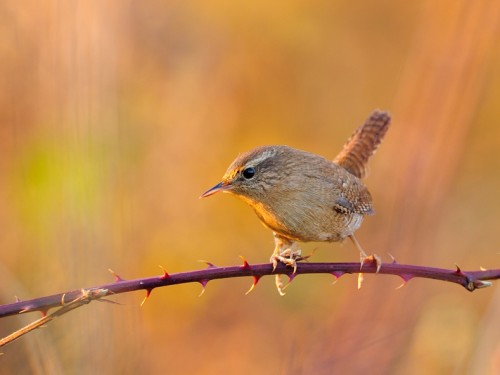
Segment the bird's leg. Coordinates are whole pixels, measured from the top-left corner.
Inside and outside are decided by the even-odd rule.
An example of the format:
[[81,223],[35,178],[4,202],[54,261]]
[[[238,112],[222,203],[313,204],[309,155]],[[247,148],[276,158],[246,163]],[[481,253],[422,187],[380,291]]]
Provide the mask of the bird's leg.
[[381,257],[375,254],[371,255],[368,256],[362,248],[361,246],[355,237],[354,234],[352,234],[348,236],[357,248],[360,253],[360,269],[361,269],[364,263],[368,262],[375,263],[376,267],[376,272],[378,273],[380,269],[382,262]]
[[282,237],[275,234],[275,248],[270,260],[273,265],[273,270],[275,270],[279,261],[290,267],[293,267],[295,274],[297,266],[296,262],[304,259],[301,254],[301,250],[299,248],[297,243],[288,239]]
[[[275,241],[275,248],[270,260],[273,265],[273,271],[276,269],[278,262],[281,262],[288,266],[293,268],[293,272],[295,273],[297,269],[297,262],[308,257],[302,257],[301,252],[296,242],[282,237],[274,233]],[[284,291],[283,291],[285,287],[282,282],[279,274],[275,274],[275,281],[278,292],[281,296],[285,295]]]

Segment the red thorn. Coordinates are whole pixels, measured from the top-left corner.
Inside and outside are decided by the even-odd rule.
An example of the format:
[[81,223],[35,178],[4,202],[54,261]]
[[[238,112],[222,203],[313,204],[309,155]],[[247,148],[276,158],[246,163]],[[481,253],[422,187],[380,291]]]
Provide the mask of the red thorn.
[[334,276],[335,280],[339,279],[339,278],[345,274],[345,272],[343,271],[335,271],[331,272],[331,275]]
[[399,275],[398,275],[403,281],[404,282],[395,289],[399,289],[406,285],[406,283],[414,277],[414,275],[410,274],[401,274]]
[[146,295],[142,301],[140,305],[142,307],[148,299],[150,296],[153,289],[146,289]]
[[331,274],[334,278],[334,280],[332,284],[332,285],[336,283],[341,276],[345,274],[345,272],[343,271],[335,271],[331,272]]
[[159,278],[163,280],[164,280],[169,278],[170,276],[166,270],[163,266],[159,265],[159,266],[163,271],[163,275]]
[[455,265],[457,270],[455,272],[456,274],[461,276],[465,276],[465,275],[458,265]]
[[389,253],[387,253],[390,257],[392,260],[391,264],[392,262],[392,264],[396,264],[398,263],[393,255]]
[[399,276],[406,282],[407,282],[413,278],[414,278],[414,275],[410,274],[400,274]]
[[253,285],[257,285],[258,281],[259,282],[261,278],[261,276],[253,276],[254,281],[253,284]]
[[207,264],[208,268],[217,268],[217,266],[216,266],[212,263],[204,260],[200,260],[198,261],[206,264]]
[[42,317],[46,317],[48,312],[48,309],[42,309],[44,310],[40,310],[40,311],[42,315]]
[[261,277],[262,276],[253,276],[254,281],[253,282],[250,288],[245,294],[246,295],[247,295],[254,290],[254,289],[258,283]]
[[242,269],[249,270],[251,269],[251,267],[244,257],[242,256],[240,256],[241,260],[242,258],[243,264],[241,267]]
[[199,280],[199,282],[202,286],[203,288],[201,292],[198,297],[201,297],[204,293],[206,289],[206,285],[208,284],[209,280],[207,279],[201,279],[203,280]]
[[108,269],[108,270],[115,278],[115,282],[120,282],[125,280],[123,279],[116,273],[111,269]]

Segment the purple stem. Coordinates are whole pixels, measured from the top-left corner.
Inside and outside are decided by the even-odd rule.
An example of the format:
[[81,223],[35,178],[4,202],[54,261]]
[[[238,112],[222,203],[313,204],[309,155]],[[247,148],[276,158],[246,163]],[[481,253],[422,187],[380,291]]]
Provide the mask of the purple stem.
[[[331,274],[337,278],[345,274],[360,273],[360,263],[298,263],[296,273],[293,275],[293,269],[280,263],[274,272],[270,263],[250,265],[245,261],[243,265],[224,267],[217,267],[210,264],[208,268],[195,271],[184,272],[131,280],[123,280],[119,278],[115,282],[85,289],[106,289],[108,297],[110,295],[140,290],[146,290],[149,294],[154,288],[185,283],[198,282],[205,286],[209,280],[253,276],[255,285],[262,276],[277,274],[287,274],[291,279],[298,274]],[[400,276],[405,282],[415,277],[434,279],[455,283],[461,285],[470,291],[492,285],[487,280],[495,280],[500,278],[500,269],[477,271],[463,271],[459,269],[453,270],[393,263],[383,263],[378,274],[390,274]],[[36,311],[47,312],[50,308],[61,306],[81,296],[81,289],[71,291],[0,306],[0,318],[17,314]],[[375,273],[376,267],[372,264],[364,264],[362,273]]]

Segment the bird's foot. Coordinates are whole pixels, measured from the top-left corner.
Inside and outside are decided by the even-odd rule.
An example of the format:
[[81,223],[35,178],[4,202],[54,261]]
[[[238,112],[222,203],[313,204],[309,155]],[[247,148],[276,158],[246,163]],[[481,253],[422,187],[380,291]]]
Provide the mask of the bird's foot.
[[302,256],[300,249],[293,250],[292,248],[288,248],[277,254],[272,254],[270,261],[273,265],[273,272],[276,268],[279,261],[289,267],[293,267],[293,273],[296,273],[297,267],[297,262],[308,258],[310,256]]
[[[295,274],[297,270],[297,262],[306,259],[310,256],[302,256],[301,251],[296,242],[286,238],[282,237],[275,233],[275,248],[270,260],[273,266],[273,272],[275,271],[279,261],[289,267],[293,268],[293,274]],[[275,280],[277,289],[280,295],[284,296],[284,289],[290,284],[283,285],[279,274],[275,274]]]
[[365,263],[369,264],[373,264],[373,262],[376,266],[376,273],[378,273],[381,267],[382,263],[381,257],[375,254],[369,255],[369,256],[364,253],[363,252],[360,256],[360,269],[362,269],[362,268]]
[[286,285],[284,286],[281,280],[281,275],[277,274],[275,276],[275,284],[277,288],[277,290],[280,295],[280,296],[284,296],[285,294],[284,290],[286,286]]
[[360,254],[360,271],[365,263],[375,263],[376,267],[376,273],[378,273],[381,267],[382,263],[381,257],[375,254],[371,255],[368,256],[363,249],[353,234],[352,233],[349,237],[357,248]]
[[[273,254],[270,260],[273,265],[273,272],[276,268],[279,261],[289,267],[293,268],[293,273],[296,273],[297,269],[297,262],[304,259],[308,258],[308,256],[302,257],[300,249],[294,250],[288,248],[283,251],[277,254]],[[288,284],[283,285],[280,275],[276,273],[275,278],[275,282],[278,292],[281,296],[285,296],[284,290]]]

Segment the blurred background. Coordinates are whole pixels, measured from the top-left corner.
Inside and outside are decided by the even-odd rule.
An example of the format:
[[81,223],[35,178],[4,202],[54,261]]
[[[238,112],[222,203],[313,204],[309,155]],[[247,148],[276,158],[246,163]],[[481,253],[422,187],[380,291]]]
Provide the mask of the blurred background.
[[[263,1],[31,1],[2,3],[0,11],[0,304],[111,282],[109,267],[126,279],[161,274],[160,264],[171,273],[203,268],[200,258],[221,266],[239,264],[241,254],[251,263],[267,262],[273,249],[273,237],[245,204],[227,194],[199,200],[197,196],[217,182],[236,154],[261,144],[285,144],[333,158],[353,131],[376,107],[391,112],[394,123],[372,163],[366,183],[372,192],[377,215],[368,218],[356,235],[366,250],[390,260],[389,253],[402,263],[469,270],[500,267],[500,47],[499,40],[500,4],[495,1],[300,1],[277,2]],[[276,291],[273,278],[264,278],[250,295],[244,295],[253,280],[246,278],[210,282],[202,298],[200,285],[183,285],[154,290],[151,299],[141,308],[142,292],[113,297],[120,305],[91,303],[26,336],[2,350],[0,374],[164,373],[313,374],[500,374],[500,285],[471,293],[453,284],[415,278],[400,290],[398,277],[366,275],[362,290],[356,290],[356,275],[342,277],[333,287],[330,275],[297,277],[282,298]],[[316,250],[313,261],[358,261],[358,252],[351,244],[304,244],[304,253]],[[0,332],[2,336],[39,317],[37,313],[1,319]]]

